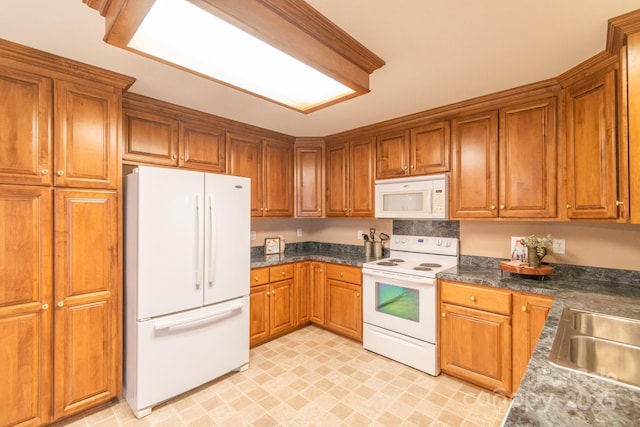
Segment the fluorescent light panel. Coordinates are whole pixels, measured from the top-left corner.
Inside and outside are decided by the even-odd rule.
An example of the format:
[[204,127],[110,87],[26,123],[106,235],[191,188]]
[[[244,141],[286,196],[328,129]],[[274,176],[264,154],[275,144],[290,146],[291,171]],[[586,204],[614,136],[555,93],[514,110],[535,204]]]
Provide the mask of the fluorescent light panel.
[[352,89],[282,52],[185,0],[156,0],[154,4],[129,42],[128,47],[137,50],[267,98],[303,111],[319,105],[355,93]]

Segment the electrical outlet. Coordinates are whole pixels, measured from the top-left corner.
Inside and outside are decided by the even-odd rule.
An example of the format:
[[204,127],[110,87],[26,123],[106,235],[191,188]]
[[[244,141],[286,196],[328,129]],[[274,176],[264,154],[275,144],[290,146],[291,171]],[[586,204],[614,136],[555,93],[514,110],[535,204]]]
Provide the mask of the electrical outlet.
[[358,230],[357,233],[357,239],[359,240],[363,240],[363,230]]
[[565,254],[565,240],[559,239],[553,239],[553,253],[556,254]]
[[296,233],[297,237],[301,237],[303,235],[302,228],[298,228]]
[[256,231],[252,230],[251,229],[250,236],[250,240],[252,241],[256,240]]

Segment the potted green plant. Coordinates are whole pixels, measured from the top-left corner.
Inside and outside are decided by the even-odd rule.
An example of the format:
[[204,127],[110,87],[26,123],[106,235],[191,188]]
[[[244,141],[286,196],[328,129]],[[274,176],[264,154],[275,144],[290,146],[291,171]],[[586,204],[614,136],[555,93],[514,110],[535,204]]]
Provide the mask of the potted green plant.
[[552,239],[549,233],[547,236],[539,237],[535,235],[531,235],[524,238],[527,249],[527,260],[530,267],[536,268],[541,266],[541,261],[543,257],[548,253],[546,248],[552,244]]

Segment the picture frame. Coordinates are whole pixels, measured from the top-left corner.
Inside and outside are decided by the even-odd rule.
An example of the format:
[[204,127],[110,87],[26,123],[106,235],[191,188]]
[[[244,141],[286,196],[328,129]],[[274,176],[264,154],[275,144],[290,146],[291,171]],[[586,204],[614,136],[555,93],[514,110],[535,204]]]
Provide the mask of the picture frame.
[[519,261],[524,263],[528,263],[528,253],[524,238],[523,236],[511,236],[511,261]]
[[265,242],[264,251],[265,255],[278,254],[280,253],[280,238],[276,237],[271,237],[273,238],[265,238]]

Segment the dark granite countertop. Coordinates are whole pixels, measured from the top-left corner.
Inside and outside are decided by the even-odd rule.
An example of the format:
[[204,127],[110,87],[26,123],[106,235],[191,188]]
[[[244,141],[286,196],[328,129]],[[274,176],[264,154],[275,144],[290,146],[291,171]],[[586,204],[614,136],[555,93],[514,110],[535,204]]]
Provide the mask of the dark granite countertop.
[[530,279],[508,273],[502,274],[500,269],[461,265],[437,275],[446,279],[554,296],[554,302],[519,389],[504,420],[504,426],[640,426],[640,389],[627,386],[552,365],[548,358],[564,306],[635,319],[640,319],[640,284],[613,280],[597,280],[583,276],[552,276],[545,280]]
[[[554,296],[554,302],[518,391],[504,420],[504,427],[539,426],[640,426],[640,388],[634,388],[552,365],[548,358],[564,306],[635,319],[640,319],[640,284],[635,273],[629,278],[623,274],[611,276],[601,275],[598,270],[581,269],[581,274],[573,274],[571,270],[553,275],[543,280],[505,273],[495,266],[460,265],[437,275],[441,278],[488,286]],[[283,254],[267,256],[253,252],[251,259],[252,268],[309,260],[342,264],[361,267],[363,263],[369,261],[357,248],[336,245],[318,246],[290,248]]]
[[251,260],[251,268],[257,268],[301,261],[317,261],[361,267],[363,263],[375,259],[364,257],[362,248],[357,246],[345,245],[314,244],[310,245],[288,248],[294,245],[287,245],[287,249],[284,254],[265,255],[262,253],[252,253]]

